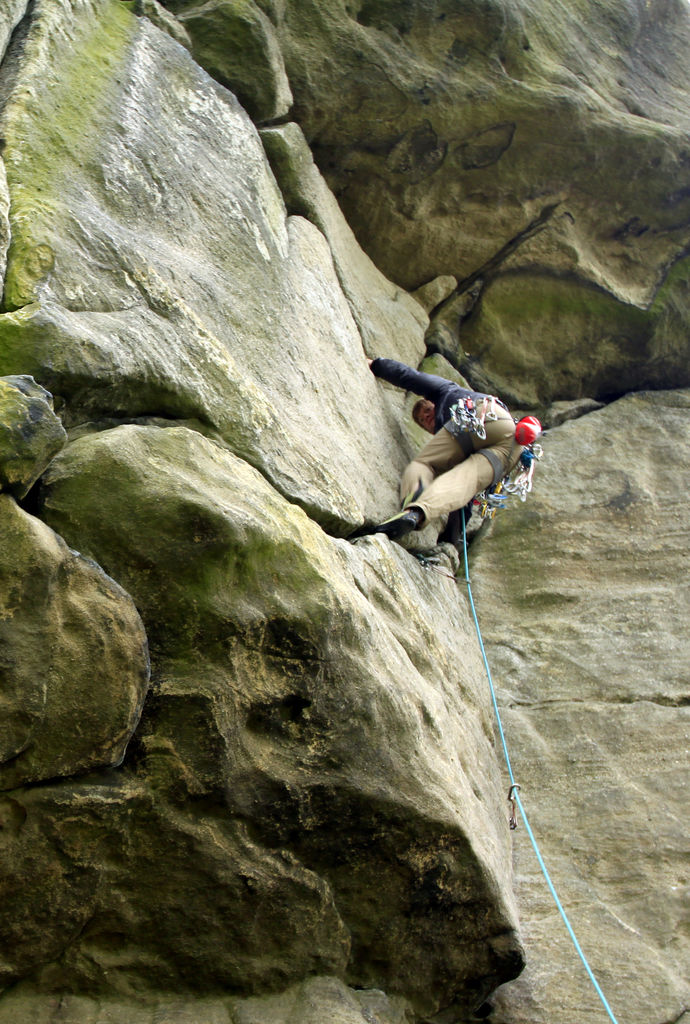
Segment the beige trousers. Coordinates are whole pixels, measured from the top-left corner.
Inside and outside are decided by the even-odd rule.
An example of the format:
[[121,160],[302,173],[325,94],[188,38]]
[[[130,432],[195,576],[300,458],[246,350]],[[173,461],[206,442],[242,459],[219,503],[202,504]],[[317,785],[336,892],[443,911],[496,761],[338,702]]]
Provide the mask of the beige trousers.
[[[514,445],[515,424],[508,411],[498,408],[498,419],[485,422],[486,438],[482,439],[471,435],[475,452],[466,457],[460,444],[445,428],[441,428],[422,449],[403,473],[400,490],[401,500],[421,509],[427,521],[461,508],[494,481],[494,466],[482,453],[482,449],[493,452],[500,459],[506,474],[516,462],[523,449]],[[423,489],[421,495],[410,502],[409,498],[421,485]]]

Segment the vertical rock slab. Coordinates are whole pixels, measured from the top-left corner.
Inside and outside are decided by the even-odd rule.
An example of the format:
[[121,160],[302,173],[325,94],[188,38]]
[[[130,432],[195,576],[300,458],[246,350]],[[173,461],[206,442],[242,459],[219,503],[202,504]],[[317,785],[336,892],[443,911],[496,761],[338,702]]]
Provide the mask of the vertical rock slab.
[[261,131],[261,138],[290,212],[306,217],[318,227],[328,240],[340,282],[360,332],[368,357],[389,356],[417,367],[426,352],[424,333],[429,320],[418,301],[385,278],[359,246],[335,199],[314,162],[306,140],[298,125],[292,123]]
[[148,684],[149,670],[146,636],[138,614],[129,596],[96,565],[69,550],[63,540],[37,519],[21,511],[11,497],[0,494],[0,702],[3,724],[0,754],[0,788],[7,790],[28,783],[119,764],[139,719]]
[[254,126],[233,96],[205,74],[182,47],[117,0],[38,0],[3,63],[1,124],[10,198],[11,242],[0,326],[0,371],[30,374],[63,399],[66,423],[101,415],[128,417],[150,414],[198,419],[221,434],[236,453],[256,466],[282,492],[336,532],[347,533],[366,516],[380,516],[395,491],[402,461],[398,428],[367,369],[360,338],[335,273],[328,245],[317,228],[297,216],[289,219]]
[[[690,396],[686,390],[633,395],[548,432],[533,495],[522,505],[500,514],[472,551],[472,568],[476,604],[497,685],[515,776],[550,873],[584,951],[616,1016],[630,1023],[681,1019],[688,1002],[687,808],[690,797],[687,763],[689,677],[685,641],[690,610],[687,501],[681,482],[686,474]],[[604,1010],[576,955],[537,866],[523,829],[516,833],[517,892],[529,963],[522,979],[503,990],[492,1018],[505,1024],[551,1024],[555,1020],[600,1020]]]

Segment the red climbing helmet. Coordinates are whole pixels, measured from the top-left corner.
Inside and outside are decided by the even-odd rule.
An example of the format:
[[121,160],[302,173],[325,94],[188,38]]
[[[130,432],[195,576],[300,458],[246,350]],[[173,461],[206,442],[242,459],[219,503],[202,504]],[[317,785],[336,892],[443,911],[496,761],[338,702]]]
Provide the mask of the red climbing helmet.
[[540,422],[535,416],[526,416],[517,423],[515,431],[515,439],[518,444],[524,446],[532,444],[542,434],[542,427]]

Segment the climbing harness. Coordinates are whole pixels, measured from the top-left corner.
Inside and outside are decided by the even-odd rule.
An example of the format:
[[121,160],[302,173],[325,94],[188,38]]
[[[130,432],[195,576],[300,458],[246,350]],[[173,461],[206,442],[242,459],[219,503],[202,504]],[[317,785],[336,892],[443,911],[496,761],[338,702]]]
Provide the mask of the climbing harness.
[[481,439],[486,439],[485,422],[498,419],[496,408],[498,401],[494,396],[485,396],[478,404],[469,396],[455,403],[450,409],[450,421],[459,432],[474,434]]
[[547,885],[577,953],[612,1023],[618,1023],[590,966],[582,950],[553,884],[541,854],[538,844],[530,826],[525,810],[519,795],[520,786],[516,783],[511,764],[491,673],[483,641],[472,594],[469,569],[465,523],[463,517],[463,544],[465,579],[469,602],[485,670],[487,675],[498,731],[511,784],[508,799],[511,809],[509,823],[511,829],[517,828],[517,809],[519,809],[523,822]]
[[496,484],[489,487],[475,497],[473,504],[477,506],[482,519],[493,519],[497,510],[505,508],[509,495],[517,495],[521,501],[525,501],[528,493],[532,490],[535,463],[543,457],[543,449],[541,445],[532,442],[522,453],[514,470],[515,475],[512,479],[510,474]]

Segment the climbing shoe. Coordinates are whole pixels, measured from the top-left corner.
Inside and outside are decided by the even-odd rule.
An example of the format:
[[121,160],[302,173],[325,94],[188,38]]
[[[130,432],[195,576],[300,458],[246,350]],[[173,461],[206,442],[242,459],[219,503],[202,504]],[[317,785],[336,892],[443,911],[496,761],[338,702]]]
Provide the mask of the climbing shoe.
[[424,489],[423,483],[419,479],[418,486],[406,496],[402,503],[401,507],[403,511],[411,505],[420,497]]
[[397,539],[418,528],[422,521],[424,516],[421,510],[415,507],[409,507],[375,527],[370,531],[374,534],[384,534],[391,539]]

